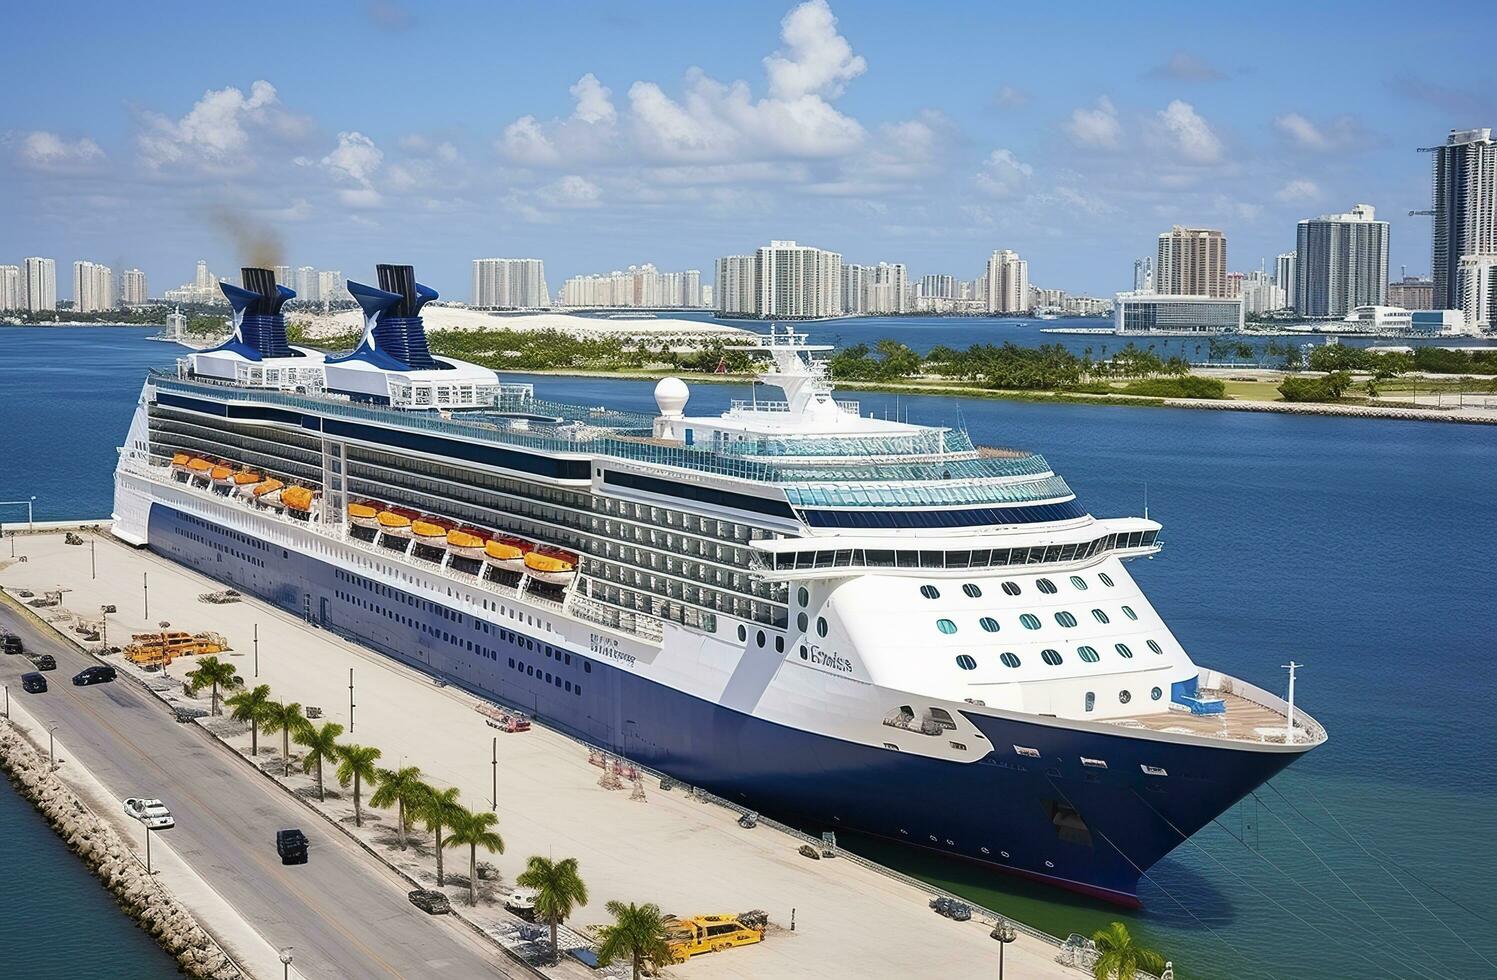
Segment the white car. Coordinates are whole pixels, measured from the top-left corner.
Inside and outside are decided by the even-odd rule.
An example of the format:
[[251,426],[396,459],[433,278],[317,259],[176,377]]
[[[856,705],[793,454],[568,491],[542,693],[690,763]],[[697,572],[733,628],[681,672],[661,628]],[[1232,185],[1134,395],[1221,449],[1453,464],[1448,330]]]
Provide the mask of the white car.
[[129,798],[124,801],[124,809],[127,814],[145,824],[148,829],[155,830],[168,829],[175,826],[175,821],[169,809],[158,799]]

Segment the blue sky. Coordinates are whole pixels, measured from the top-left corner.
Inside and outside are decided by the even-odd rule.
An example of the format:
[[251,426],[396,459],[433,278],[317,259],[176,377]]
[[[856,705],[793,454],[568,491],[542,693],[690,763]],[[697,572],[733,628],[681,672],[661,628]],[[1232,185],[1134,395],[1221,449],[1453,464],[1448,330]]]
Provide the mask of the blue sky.
[[1392,224],[1392,275],[1429,269],[1429,219],[1405,215],[1429,204],[1429,156],[1414,152],[1457,128],[1497,125],[1497,71],[1490,57],[1497,3],[1054,4],[814,2],[570,4],[452,2],[380,3],[20,4],[5,14],[10,39],[0,78],[0,263],[49,254],[63,267],[80,258],[146,270],[154,294],[188,279],[197,257],[225,274],[257,252],[369,279],[375,261],[406,261],[449,298],[466,299],[472,257],[540,256],[554,290],[566,276],[652,262],[663,269],[711,268],[713,259],[783,237],[837,250],[850,262],[904,261],[911,272],[976,277],[991,249],[1012,247],[1029,260],[1032,283],[1097,295],[1128,287],[1132,264],[1173,223],[1224,228],[1235,270],[1292,248],[1296,219],[1369,202]]

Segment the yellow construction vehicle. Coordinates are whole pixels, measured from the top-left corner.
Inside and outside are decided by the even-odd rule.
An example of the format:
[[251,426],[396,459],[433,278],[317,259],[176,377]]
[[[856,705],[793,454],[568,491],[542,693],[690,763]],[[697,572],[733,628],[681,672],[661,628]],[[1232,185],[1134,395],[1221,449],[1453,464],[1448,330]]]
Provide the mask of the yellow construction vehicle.
[[764,927],[752,928],[741,922],[737,915],[700,915],[684,919],[671,917],[665,920],[669,948],[676,962],[681,963],[698,954],[725,950],[737,946],[749,945],[763,941]]
[[168,664],[177,656],[215,654],[227,651],[229,647],[225,639],[221,634],[206,631],[193,634],[182,631],[133,634],[131,643],[124,647],[124,655],[130,662],[145,666]]

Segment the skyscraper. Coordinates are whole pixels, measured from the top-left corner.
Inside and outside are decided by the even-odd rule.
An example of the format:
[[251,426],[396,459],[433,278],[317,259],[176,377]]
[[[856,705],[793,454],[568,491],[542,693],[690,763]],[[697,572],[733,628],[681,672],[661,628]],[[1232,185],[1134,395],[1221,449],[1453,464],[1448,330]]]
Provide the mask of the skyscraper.
[[1275,269],[1274,282],[1282,294],[1284,305],[1290,308],[1294,308],[1295,298],[1296,254],[1294,252],[1280,253],[1275,259]]
[[23,304],[21,281],[21,271],[18,266],[10,265],[0,265],[0,310],[16,310],[22,308]]
[[319,278],[316,269],[310,266],[304,266],[297,269],[295,273],[295,284],[293,288],[297,294],[297,299],[306,302],[315,302],[319,300]]
[[1462,256],[1458,272],[1458,284],[1467,327],[1487,331],[1497,324],[1497,254]]
[[716,263],[714,295],[716,309],[720,314],[736,316],[755,316],[754,304],[757,294],[754,284],[755,257],[750,255],[720,257]]
[[1497,143],[1493,142],[1490,128],[1460,131],[1451,130],[1445,145],[1431,149],[1435,155],[1433,169],[1433,253],[1434,307],[1438,309],[1459,309],[1463,307],[1458,275],[1461,259],[1468,255],[1497,254]]
[[842,258],[840,254],[788,241],[773,241],[750,256],[724,256],[717,260],[716,308],[719,312],[731,315],[789,319],[834,316],[843,311]]
[[129,269],[123,273],[121,281],[121,300],[126,305],[139,305],[148,303],[149,297],[146,276],[140,269]]
[[288,265],[276,265],[273,270],[277,283],[294,289],[292,268]]
[[73,298],[75,311],[82,313],[100,312],[113,309],[117,306],[113,271],[109,267],[101,264],[80,260],[73,263]]
[[1221,231],[1212,229],[1187,228],[1177,225],[1159,236],[1157,256],[1154,268],[1154,291],[1159,294],[1227,297],[1227,247],[1225,237]]
[[1030,309],[1027,261],[1022,259],[1013,250],[999,250],[992,253],[987,264],[985,306],[988,313],[1018,313]]
[[490,258],[473,260],[473,272],[472,305],[479,307],[524,308],[546,307],[550,305],[550,296],[545,279],[543,261],[539,259]]
[[1134,260],[1133,275],[1133,291],[1137,293],[1149,293],[1153,291],[1154,270],[1152,259],[1148,257],[1142,257]]
[[40,257],[26,257],[24,261],[24,270],[21,281],[23,292],[22,303],[27,310],[34,312],[56,309],[56,282],[55,259]]
[[1376,220],[1373,206],[1358,204],[1350,212],[1299,221],[1297,231],[1295,309],[1302,316],[1340,318],[1359,306],[1383,306],[1386,300],[1389,238],[1388,222]]

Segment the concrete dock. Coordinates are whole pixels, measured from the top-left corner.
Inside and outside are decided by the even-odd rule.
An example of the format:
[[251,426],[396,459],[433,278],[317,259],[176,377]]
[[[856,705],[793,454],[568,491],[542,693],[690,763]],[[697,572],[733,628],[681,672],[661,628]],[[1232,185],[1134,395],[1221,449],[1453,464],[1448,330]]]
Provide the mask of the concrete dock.
[[[773,925],[765,942],[673,965],[667,975],[677,978],[879,976],[991,977],[997,974],[998,947],[985,924],[940,918],[927,907],[928,894],[892,876],[844,859],[812,861],[796,853],[801,841],[768,827],[740,829],[733,812],[642,781],[644,801],[599,785],[599,773],[581,744],[538,726],[526,734],[498,734],[475,709],[478,699],[252,598],[220,606],[198,598],[224,586],[148,552],[134,550],[105,535],[84,534],[84,545],[67,545],[60,531],[17,536],[15,544],[25,563],[9,559],[9,539],[0,548],[0,588],[43,593],[61,588],[61,605],[34,611],[67,630],[76,618],[97,625],[104,603],[118,608],[106,621],[111,646],[168,621],[172,629],[222,632],[233,649],[227,656],[248,685],[268,684],[273,697],[320,708],[323,720],[345,725],[344,741],[381,748],[381,766],[418,765],[429,783],[458,787],[467,808],[497,810],[505,853],[480,856],[499,872],[484,890],[491,904],[534,854],[577,857],[591,899],[569,922],[578,931],[607,922],[606,901],[654,902],[668,913],[687,915],[765,909]],[[283,805],[301,806],[282,789],[225,755],[216,773],[158,762],[152,769],[106,785],[119,794],[216,803],[219,789],[206,790],[201,781],[212,777],[251,787],[255,808],[273,805],[258,797],[287,796]],[[1057,962],[1057,946],[1021,932],[1004,954],[1009,976],[1076,977],[1084,975]],[[106,733],[78,725],[63,711],[60,730],[90,768],[114,766],[122,751]],[[391,811],[375,822],[370,850],[411,876],[431,862],[430,843],[402,854],[393,844]],[[293,912],[270,913],[225,889],[222,896],[274,944],[273,932]],[[34,714],[80,690],[88,696],[116,696],[67,684],[74,667],[59,660],[52,691],[26,702]],[[390,873],[335,887],[383,890],[402,903],[407,885]],[[467,850],[446,851],[447,870],[461,877],[462,887],[448,889],[455,906],[466,903]],[[471,957],[476,939],[450,927],[431,926],[432,935]],[[268,844],[271,867],[257,861],[236,869],[248,882],[282,873]],[[297,820],[320,840],[338,835],[303,808]],[[279,755],[279,736],[260,736],[261,763]],[[243,753],[250,738],[209,722]],[[497,801],[492,800],[492,752],[497,735]],[[217,888],[215,877],[183,851],[205,881]],[[191,657],[168,668],[177,677],[191,669]],[[437,974],[438,970],[395,968],[395,975]],[[334,962],[335,971],[307,975],[362,974]],[[316,902],[320,874],[302,900]],[[496,956],[481,973],[496,973],[503,961]],[[10,666],[5,666],[12,699],[18,696]],[[472,975],[462,968],[443,969],[443,975]],[[164,705],[149,708],[171,724]],[[355,706],[350,718],[350,668]]]

